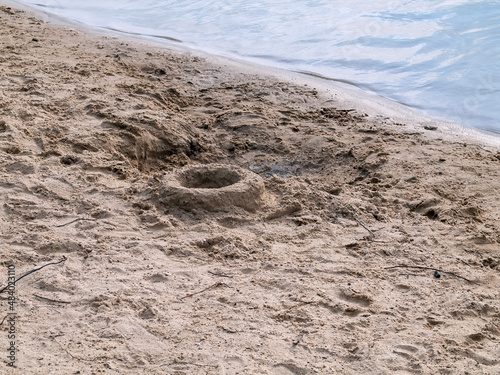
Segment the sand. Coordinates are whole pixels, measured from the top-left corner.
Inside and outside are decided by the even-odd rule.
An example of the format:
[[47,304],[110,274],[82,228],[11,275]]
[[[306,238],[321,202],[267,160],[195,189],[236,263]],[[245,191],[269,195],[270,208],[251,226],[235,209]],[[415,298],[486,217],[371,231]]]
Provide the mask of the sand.
[[[41,22],[41,17],[5,6],[0,7],[0,190],[1,286],[6,285],[8,264],[14,265],[17,276],[65,257],[17,282],[16,369],[7,368],[8,323],[0,325],[1,374],[500,374],[500,145],[497,137],[487,136],[480,142],[468,132],[452,137],[422,118],[425,127],[343,105],[339,96],[304,83],[258,74],[191,53],[156,47],[150,43],[81,31],[73,27]],[[8,314],[7,292],[0,294],[1,319]],[[172,198],[174,187],[185,192]],[[216,194],[213,202],[202,194]],[[241,201],[234,194],[237,185]]]

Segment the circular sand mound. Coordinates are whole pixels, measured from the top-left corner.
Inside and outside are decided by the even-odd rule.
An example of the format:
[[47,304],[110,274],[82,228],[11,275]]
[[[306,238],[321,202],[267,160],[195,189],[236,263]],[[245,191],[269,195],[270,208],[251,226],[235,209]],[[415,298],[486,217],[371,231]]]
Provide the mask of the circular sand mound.
[[202,208],[211,211],[225,210],[234,206],[241,207],[249,211],[254,211],[260,206],[264,189],[264,183],[261,177],[254,173],[236,166],[214,164],[210,165],[203,165],[187,166],[165,177],[159,187],[160,200],[167,205],[176,205],[185,209]]

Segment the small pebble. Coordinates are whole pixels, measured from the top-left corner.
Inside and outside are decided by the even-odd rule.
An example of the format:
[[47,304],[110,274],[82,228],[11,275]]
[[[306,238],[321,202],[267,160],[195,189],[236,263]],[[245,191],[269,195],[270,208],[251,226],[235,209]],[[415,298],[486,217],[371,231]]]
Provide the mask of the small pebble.
[[436,278],[440,278],[441,276],[440,272],[436,270],[434,273],[434,277]]

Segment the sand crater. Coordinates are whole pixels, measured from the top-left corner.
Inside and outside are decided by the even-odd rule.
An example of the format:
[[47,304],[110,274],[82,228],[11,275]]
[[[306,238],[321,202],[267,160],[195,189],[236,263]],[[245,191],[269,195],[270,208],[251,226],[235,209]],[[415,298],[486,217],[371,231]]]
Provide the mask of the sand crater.
[[181,185],[186,188],[201,189],[218,189],[238,183],[243,178],[241,171],[234,170],[230,166],[220,166],[211,168],[206,166],[195,168],[189,168],[179,173],[178,180]]
[[235,166],[218,164],[194,165],[188,166],[165,176],[159,187],[160,201],[164,204],[170,206],[174,205],[186,209],[202,208],[211,211],[227,210],[233,207],[241,207],[248,211],[255,211],[261,206],[265,189],[263,180],[260,176],[252,172]]

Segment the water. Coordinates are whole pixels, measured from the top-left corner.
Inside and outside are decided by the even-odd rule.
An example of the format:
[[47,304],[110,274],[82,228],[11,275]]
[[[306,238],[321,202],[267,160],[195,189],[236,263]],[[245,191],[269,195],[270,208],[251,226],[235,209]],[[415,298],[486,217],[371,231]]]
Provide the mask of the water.
[[348,81],[364,89],[438,117],[445,118],[466,126],[500,132],[500,112],[496,109],[500,100],[500,1],[468,0],[266,0],[243,1],[239,0],[85,0],[28,0],[19,2],[35,5],[47,11],[88,25],[178,40],[187,46],[222,55],[235,56],[267,65],[316,74],[328,78]]

